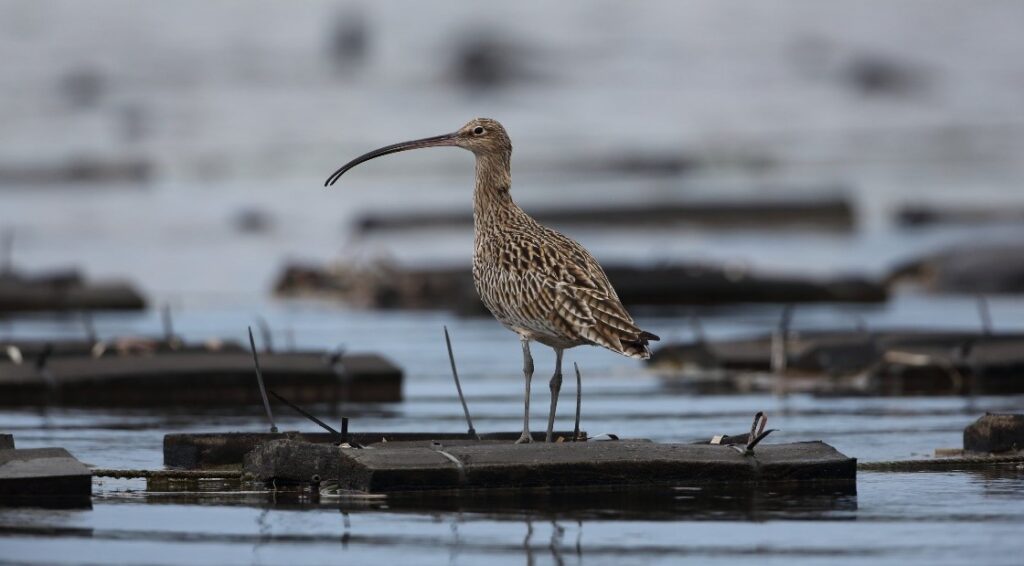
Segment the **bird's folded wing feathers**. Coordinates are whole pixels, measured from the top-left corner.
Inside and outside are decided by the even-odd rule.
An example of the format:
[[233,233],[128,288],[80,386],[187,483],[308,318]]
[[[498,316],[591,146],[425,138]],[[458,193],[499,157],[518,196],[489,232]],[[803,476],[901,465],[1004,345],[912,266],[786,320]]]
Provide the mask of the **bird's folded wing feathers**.
[[[532,287],[538,290],[535,304],[528,306],[520,301],[518,307],[530,310],[534,320],[572,340],[582,339],[627,355],[644,357],[646,341],[643,331],[638,328],[623,306],[599,264],[582,246],[557,233],[556,245],[529,243],[528,253],[520,249],[508,250],[508,257],[542,258],[541,262],[508,262],[498,268],[502,271],[499,277],[508,286],[521,290]],[[523,240],[509,239],[507,246],[524,246]],[[541,267],[541,269],[524,269],[528,267]],[[542,320],[535,320],[539,314]]]

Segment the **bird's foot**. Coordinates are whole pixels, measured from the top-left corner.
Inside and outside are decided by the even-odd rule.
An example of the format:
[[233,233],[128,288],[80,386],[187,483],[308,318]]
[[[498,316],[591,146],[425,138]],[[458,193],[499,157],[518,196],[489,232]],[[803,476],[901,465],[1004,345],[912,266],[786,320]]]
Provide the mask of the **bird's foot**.
[[521,435],[518,440],[515,441],[515,444],[532,443],[533,441],[532,437],[529,433],[524,431]]

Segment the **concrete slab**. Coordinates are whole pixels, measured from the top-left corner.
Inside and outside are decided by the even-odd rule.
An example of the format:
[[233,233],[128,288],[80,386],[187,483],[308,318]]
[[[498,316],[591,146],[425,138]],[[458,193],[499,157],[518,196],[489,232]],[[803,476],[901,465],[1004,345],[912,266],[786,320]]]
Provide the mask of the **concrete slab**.
[[732,483],[756,484],[779,482],[856,482],[856,460],[845,456],[823,442],[810,442],[759,446],[754,456],[745,456],[729,447],[712,445],[662,444],[640,441],[625,441],[515,445],[511,444],[493,444],[404,448],[391,448],[385,445],[364,449],[346,449],[287,440],[278,440],[262,445],[246,456],[244,471],[263,481],[304,482],[316,475],[322,480],[337,479],[341,488],[373,493],[458,489],[532,488],[572,488],[617,485]]
[[114,283],[79,284],[69,285],[40,283],[29,280],[8,279],[0,279],[0,312],[67,311],[98,310],[140,310],[145,308],[146,302],[140,292],[127,283]]
[[[260,445],[274,440],[289,439],[310,443],[327,444],[337,443],[336,438],[329,433],[303,433],[296,431],[286,431],[278,434],[266,433],[190,433],[168,434],[164,436],[164,466],[185,469],[208,469],[242,465],[245,455]],[[393,447],[410,446],[429,447],[431,441],[438,440],[450,444],[486,442],[498,442],[511,443],[519,437],[519,432],[480,433],[481,441],[473,440],[465,433],[357,432],[348,434],[350,440],[362,445],[371,445],[387,442]],[[567,431],[556,431],[554,435],[569,438],[572,433]],[[535,440],[542,441],[545,433],[534,433]]]
[[963,446],[965,451],[988,453],[997,453],[1013,451],[1024,449],[1024,414],[1006,414],[988,413],[965,428]]
[[[256,382],[251,354],[246,351],[187,351],[104,357],[57,357],[48,362],[43,373],[31,363],[0,362],[0,406],[44,405],[119,407],[160,406],[221,406],[260,405],[262,401]],[[402,370],[384,357],[374,354],[349,353],[337,361],[322,352],[276,352],[260,354],[260,362],[266,386],[296,403],[329,402],[393,402],[401,400]]]
[[[846,197],[838,196],[811,199],[802,194],[794,197],[779,197],[742,202],[719,199],[690,199],[685,202],[676,201],[639,205],[598,206],[542,209],[532,212],[535,219],[543,224],[561,228],[577,225],[590,225],[605,228],[611,225],[648,226],[659,224],[673,225],[684,224],[717,228],[749,230],[754,226],[761,230],[776,228],[791,230],[795,224],[805,228],[812,227],[832,231],[849,231],[855,226],[854,207]],[[364,214],[355,220],[356,231],[365,232],[442,228],[469,228],[473,226],[473,215],[464,211],[428,212],[417,211],[405,213]]]
[[13,449],[0,451],[0,505],[89,506],[91,499],[91,471],[63,448],[39,448],[37,449]]
[[[992,335],[962,332],[941,332],[909,329],[872,332],[854,331],[812,331],[793,333],[787,343],[787,388],[823,394],[854,393],[877,395],[916,395],[1015,394],[1024,392],[1024,379],[1020,379],[1024,366],[1024,334],[1016,333]],[[772,380],[757,381],[754,374],[771,372],[772,342],[771,334],[752,338],[707,342],[670,343],[656,349],[649,363],[667,376],[688,378],[719,375],[718,386],[726,390],[730,384],[742,391],[748,388],[773,388],[777,386]]]
[[[887,298],[887,289],[879,283],[858,276],[827,279],[812,278],[800,275],[782,276],[752,273],[737,274],[722,266],[698,264],[664,265],[649,267],[609,264],[603,268],[625,305],[674,306],[744,303],[881,302]],[[336,298],[361,307],[380,309],[432,309],[445,308],[467,315],[487,314],[474,289],[470,267],[403,268],[384,264],[354,264],[323,267],[300,265],[287,265],[275,286],[275,293],[286,296],[324,296]]]

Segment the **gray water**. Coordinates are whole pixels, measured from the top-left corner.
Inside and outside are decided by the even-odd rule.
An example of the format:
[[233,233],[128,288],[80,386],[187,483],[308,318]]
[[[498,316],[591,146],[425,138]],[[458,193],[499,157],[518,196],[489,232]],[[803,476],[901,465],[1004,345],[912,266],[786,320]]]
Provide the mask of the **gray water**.
[[[1024,507],[1024,472],[1011,466],[980,471],[917,473],[860,472],[855,493],[827,493],[796,496],[782,492],[680,487],[668,490],[598,493],[576,498],[555,493],[502,500],[446,497],[431,501],[312,501],[306,496],[241,492],[217,482],[173,488],[132,480],[94,479],[94,509],[75,511],[0,509],[0,564],[318,564],[342,561],[394,563],[638,563],[715,562],[843,563],[1016,564]],[[594,348],[569,350],[566,361],[580,363],[584,378],[583,428],[593,435],[607,432],[662,441],[688,441],[745,430],[754,411],[766,410],[776,431],[767,443],[821,439],[862,461],[931,457],[934,448],[959,446],[963,427],[985,411],[1024,411],[1024,397],[934,398],[817,398],[809,396],[696,396],[668,386],[633,361]],[[177,330],[188,337],[237,336],[256,311],[267,317],[279,341],[291,333],[299,346],[329,347],[341,342],[350,350],[380,350],[407,369],[403,403],[339,406],[340,413],[352,416],[352,430],[461,431],[465,426],[448,372],[441,327],[449,325],[467,399],[478,431],[516,430],[520,424],[521,392],[518,340],[489,319],[461,319],[438,313],[413,314],[352,312],[316,303],[268,303],[251,308],[183,310],[176,314]],[[158,468],[162,466],[162,436],[170,432],[265,430],[267,423],[257,408],[208,411],[103,411],[60,409],[0,412],[0,429],[14,433],[19,447],[64,446],[83,461],[99,467]],[[877,328],[892,318],[935,326],[935,316],[969,329],[975,323],[972,300],[905,298],[881,309],[810,307],[798,311],[798,325],[839,324],[855,311]],[[766,307],[759,313],[743,309],[704,317],[710,334],[724,336],[771,327],[778,310]],[[155,315],[99,317],[100,334],[154,328],[158,321]],[[18,326],[24,336],[80,333],[77,321],[34,320]],[[641,317],[644,326],[667,336],[684,335],[685,319]],[[996,303],[1004,328],[1024,323],[1020,302]],[[311,424],[279,406],[276,416],[282,429],[315,430]],[[540,384],[554,357],[542,347],[535,349]],[[571,402],[565,401],[558,425],[571,428]],[[546,407],[546,387],[535,387],[533,407]],[[571,379],[562,390],[567,401],[575,394]],[[542,427],[543,410],[535,410],[533,428]],[[329,406],[312,406],[323,417],[332,414]]]

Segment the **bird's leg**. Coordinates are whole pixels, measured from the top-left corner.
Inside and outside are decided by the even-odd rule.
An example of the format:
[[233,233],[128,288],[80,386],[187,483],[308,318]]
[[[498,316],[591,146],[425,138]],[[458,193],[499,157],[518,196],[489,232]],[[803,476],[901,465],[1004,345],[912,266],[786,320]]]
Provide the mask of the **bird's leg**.
[[561,370],[563,349],[555,348],[556,358],[556,365],[555,372],[549,383],[551,394],[551,401],[546,433],[545,442],[552,442],[554,422],[556,413],[557,402],[562,382],[562,374]]
[[522,434],[515,444],[532,442],[532,438],[529,431],[529,420],[530,390],[532,377],[534,370],[534,365],[529,346],[529,340],[525,337],[521,337],[524,365],[523,369],[525,384],[524,417]]

